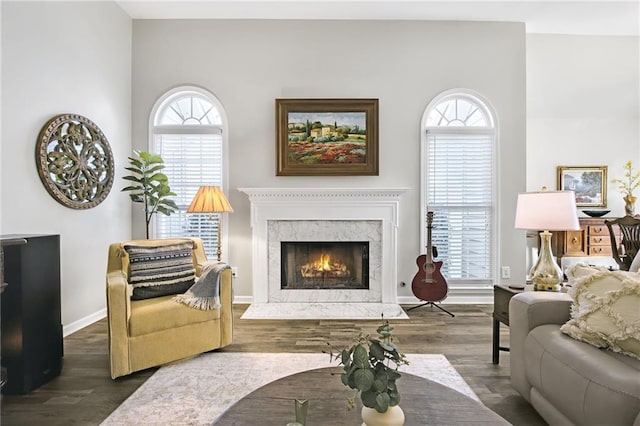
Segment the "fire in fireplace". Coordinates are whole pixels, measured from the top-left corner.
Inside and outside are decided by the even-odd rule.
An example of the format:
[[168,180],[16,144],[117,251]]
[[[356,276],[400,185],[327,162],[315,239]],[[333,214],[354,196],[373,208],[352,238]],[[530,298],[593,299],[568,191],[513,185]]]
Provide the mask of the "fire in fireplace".
[[283,242],[281,244],[281,289],[330,289],[334,290],[343,289],[369,289],[369,242]]

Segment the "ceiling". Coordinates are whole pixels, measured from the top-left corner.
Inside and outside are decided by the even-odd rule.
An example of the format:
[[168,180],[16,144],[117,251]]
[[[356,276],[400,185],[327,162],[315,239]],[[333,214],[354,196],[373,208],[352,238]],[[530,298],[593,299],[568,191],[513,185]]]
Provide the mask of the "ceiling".
[[553,0],[537,1],[508,0],[498,1],[472,0],[468,1],[450,0],[446,1],[424,0],[353,0],[349,1],[335,0],[186,0],[116,0],[122,8],[132,19],[306,19],[433,20],[491,21],[508,22],[525,22],[527,33],[579,34],[584,35],[640,35],[640,0],[622,1],[557,1]]

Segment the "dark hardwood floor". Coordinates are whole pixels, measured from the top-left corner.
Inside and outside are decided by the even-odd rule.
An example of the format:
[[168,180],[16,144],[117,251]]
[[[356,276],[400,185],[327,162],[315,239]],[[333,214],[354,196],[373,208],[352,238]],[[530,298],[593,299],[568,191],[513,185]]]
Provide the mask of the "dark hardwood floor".
[[[107,344],[107,323],[103,319],[65,338],[63,369],[60,376],[30,393],[22,396],[1,396],[1,426],[18,425],[98,425],[147,379],[157,370],[149,369],[113,381],[109,375]],[[457,316],[453,318],[431,307],[418,308],[409,312],[410,319],[393,321],[398,344],[404,353],[423,353],[444,354],[486,405],[515,425],[545,425],[543,421],[532,408],[511,386],[509,378],[509,353],[501,352],[500,365],[491,364],[492,305],[445,305]],[[223,350],[229,352],[319,352],[326,348],[329,341],[337,348],[345,347],[359,330],[372,334],[381,321],[366,321],[306,320],[302,321],[244,320],[239,318],[249,305],[234,305],[234,343]],[[502,325],[501,340],[508,343],[508,328]]]

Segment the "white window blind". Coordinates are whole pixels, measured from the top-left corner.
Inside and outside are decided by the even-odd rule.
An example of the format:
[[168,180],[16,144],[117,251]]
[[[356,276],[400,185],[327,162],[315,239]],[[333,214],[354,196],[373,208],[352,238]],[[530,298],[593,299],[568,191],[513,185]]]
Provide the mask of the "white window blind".
[[187,236],[201,238],[208,257],[215,259],[219,234],[217,214],[187,214],[186,211],[198,189],[202,185],[223,186],[223,130],[221,125],[211,125],[221,122],[219,113],[211,103],[200,95],[189,92],[184,92],[173,96],[159,108],[155,116],[151,151],[162,156],[165,166],[163,171],[168,177],[171,190],[177,194],[173,199],[179,207],[179,211],[169,216],[158,214],[154,216],[153,237],[158,238],[183,237]]
[[169,216],[158,214],[155,219],[155,238],[163,238],[183,236],[198,237],[202,238],[208,256],[212,256],[216,252],[218,235],[217,224],[217,214],[186,214],[187,209],[200,186],[204,184],[222,186],[222,135],[164,135],[155,135],[154,142],[154,152],[160,154],[165,162],[164,173],[168,176],[171,189],[178,195],[174,199],[180,211]]
[[439,258],[444,260],[442,271],[444,276],[451,279],[488,281],[492,276],[492,220],[493,178],[492,137],[485,135],[463,135],[449,134],[441,135],[429,133],[428,137],[427,182],[427,202],[429,210],[434,212],[432,234],[432,244],[437,247]]
[[[493,283],[495,256],[495,164],[495,146],[496,142],[492,116],[482,102],[466,93],[454,93],[443,96],[427,112],[425,157],[423,174],[423,187],[427,210],[433,212],[432,235],[432,245],[437,248],[438,259],[443,261],[442,272],[450,286],[473,284],[484,285]],[[422,218],[423,224],[426,229],[426,218]]]

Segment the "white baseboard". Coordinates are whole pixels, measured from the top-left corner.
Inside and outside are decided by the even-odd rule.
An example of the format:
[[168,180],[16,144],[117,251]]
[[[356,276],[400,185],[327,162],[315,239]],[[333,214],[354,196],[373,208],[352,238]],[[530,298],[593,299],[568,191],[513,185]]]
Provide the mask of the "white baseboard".
[[[456,289],[451,291],[446,299],[441,304],[493,304],[493,288],[489,289],[477,289]],[[398,304],[407,305],[425,303],[413,296],[398,296]],[[252,296],[235,296],[233,302],[236,304],[250,304],[254,302]]]
[[253,302],[253,297],[251,296],[236,296],[238,295],[234,296],[233,303],[236,304],[252,304]]
[[63,338],[95,322],[105,318],[107,313],[106,308],[104,308],[79,320],[67,325],[63,326]]
[[[493,294],[487,295],[466,295],[464,294],[460,295],[456,295],[450,294],[445,300],[441,302],[442,305],[455,304],[493,304]],[[398,303],[402,305],[420,304],[425,302],[411,296],[398,296]]]

